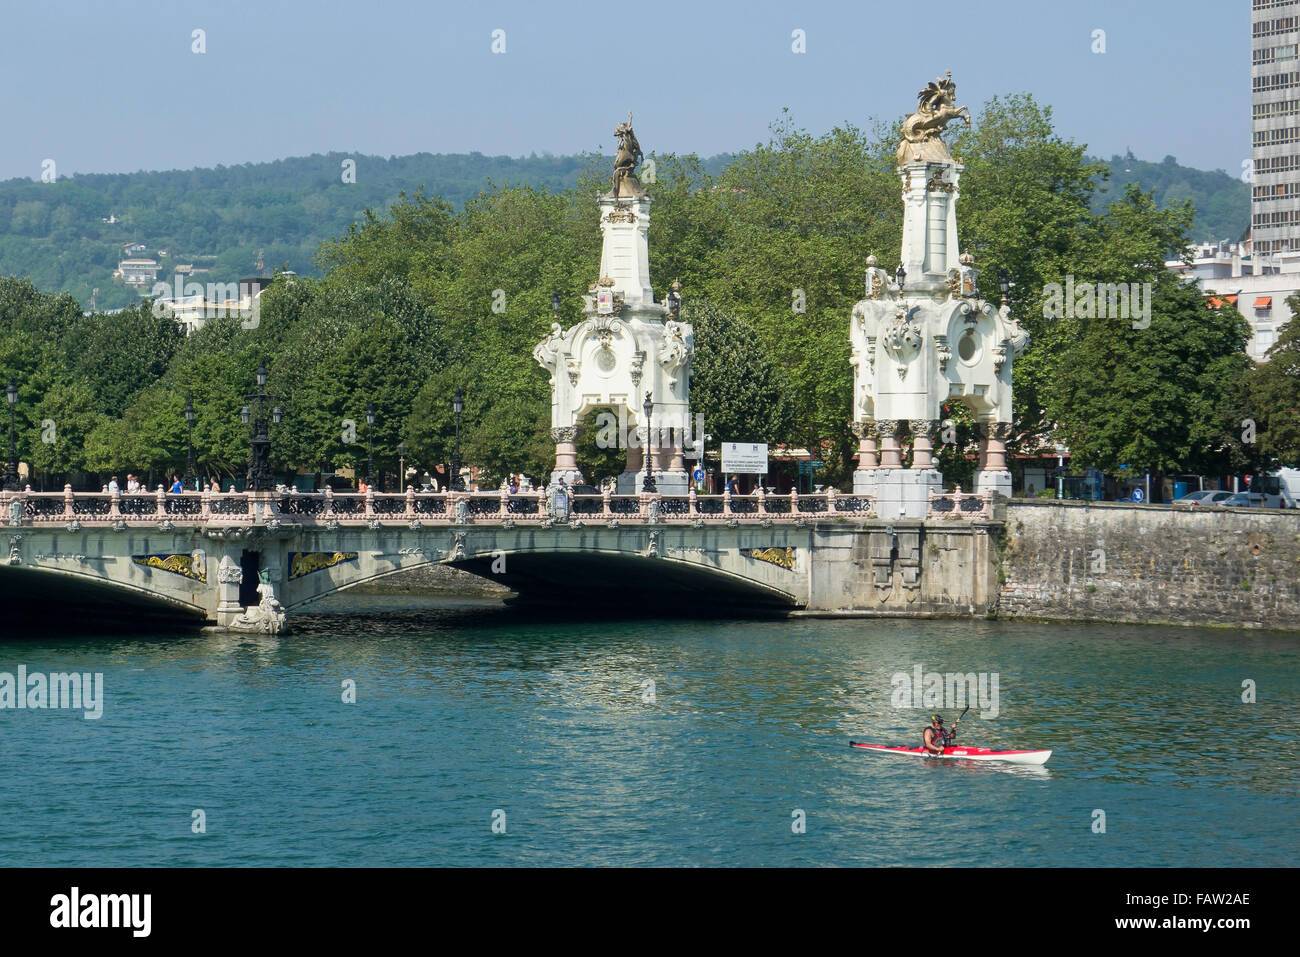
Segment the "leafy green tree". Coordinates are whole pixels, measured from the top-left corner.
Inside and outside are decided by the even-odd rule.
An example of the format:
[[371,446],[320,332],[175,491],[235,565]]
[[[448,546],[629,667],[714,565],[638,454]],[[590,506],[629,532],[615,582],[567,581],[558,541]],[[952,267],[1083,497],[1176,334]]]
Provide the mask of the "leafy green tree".
[[687,302],[682,309],[683,319],[693,324],[696,350],[691,373],[691,410],[704,413],[704,429],[718,441],[781,443],[789,438],[795,426],[794,405],[790,398],[788,378],[756,344],[754,332],[748,324],[708,302]]
[[[1300,461],[1300,322],[1293,318],[1282,328],[1277,341],[1267,354],[1267,361],[1253,372],[1249,386],[1250,399],[1259,427],[1257,439],[1260,453],[1281,465],[1295,467]],[[1293,295],[1286,300],[1293,316],[1300,315],[1300,295]]]

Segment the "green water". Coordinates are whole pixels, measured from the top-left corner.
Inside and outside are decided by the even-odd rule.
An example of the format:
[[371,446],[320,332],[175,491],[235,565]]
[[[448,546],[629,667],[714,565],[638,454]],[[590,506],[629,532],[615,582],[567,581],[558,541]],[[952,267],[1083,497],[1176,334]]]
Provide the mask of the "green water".
[[[282,638],[182,635],[142,638],[8,636],[0,641],[0,672],[103,672],[104,717],[54,710],[0,710],[0,865],[1030,865],[1137,866],[1291,865],[1300,840],[1295,814],[1299,752],[1292,730],[1300,697],[1300,634],[1116,626],[904,621],[540,621],[489,603],[340,596],[295,619],[296,633]],[[929,711],[894,707],[891,678],[920,666],[926,671],[999,674],[998,715],[968,714],[962,741],[989,747],[1054,749],[1044,769],[876,757],[848,747],[849,740],[915,744]],[[1246,679],[1256,682],[1258,703],[1241,701]],[[356,703],[343,702],[343,681],[355,681]],[[194,833],[195,810],[202,810],[205,833]]]

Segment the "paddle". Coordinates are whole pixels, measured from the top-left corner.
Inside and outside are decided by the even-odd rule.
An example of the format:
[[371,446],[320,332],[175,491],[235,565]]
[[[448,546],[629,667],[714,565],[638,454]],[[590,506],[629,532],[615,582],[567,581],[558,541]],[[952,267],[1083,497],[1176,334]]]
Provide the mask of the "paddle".
[[955,720],[951,726],[949,733],[949,737],[951,738],[955,737],[957,726],[965,715],[970,709],[970,705],[967,705],[957,720]]

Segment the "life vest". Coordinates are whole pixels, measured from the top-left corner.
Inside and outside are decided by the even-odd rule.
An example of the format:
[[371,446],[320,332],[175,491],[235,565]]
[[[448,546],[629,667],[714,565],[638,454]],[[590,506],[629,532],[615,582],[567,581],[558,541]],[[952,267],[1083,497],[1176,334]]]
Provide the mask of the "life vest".
[[932,742],[935,746],[944,747],[950,746],[952,737],[950,731],[946,728],[935,729],[928,724],[923,730],[922,737],[922,745],[925,746],[925,731],[928,730],[934,733],[934,738]]

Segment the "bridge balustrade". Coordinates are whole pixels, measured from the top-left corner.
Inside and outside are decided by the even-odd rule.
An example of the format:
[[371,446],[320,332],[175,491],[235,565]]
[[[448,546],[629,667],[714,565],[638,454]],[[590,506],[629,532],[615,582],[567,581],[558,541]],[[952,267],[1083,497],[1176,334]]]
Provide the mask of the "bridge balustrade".
[[406,514],[407,508],[407,498],[405,494],[375,493],[371,505],[371,510],[375,515],[398,516]]
[[366,495],[355,493],[334,493],[330,498],[330,509],[334,515],[359,516],[365,515],[366,510]]
[[[19,502],[22,522],[31,524],[71,521],[146,523],[176,518],[217,523],[260,521],[270,516],[267,505],[286,521],[303,524],[327,521],[420,520],[439,522],[545,521],[551,516],[551,504],[543,490],[520,493],[417,492],[408,488],[405,493],[322,493],[188,492],[176,495],[159,491],[139,494],[75,493],[66,487],[63,493],[0,493],[4,519],[13,522],[12,502]],[[740,522],[870,516],[874,510],[874,496],[837,494],[833,489],[816,495],[701,495],[691,490],[687,495],[638,494],[569,494],[570,517],[589,520]],[[990,496],[957,491],[931,494],[930,515],[939,518],[989,517]]]
[[588,494],[578,494],[571,497],[570,510],[572,515],[579,516],[598,517],[603,515],[605,511],[605,496]]
[[953,492],[940,492],[930,491],[928,517],[939,519],[970,519],[991,517],[992,493],[962,493],[960,485],[957,485]]
[[294,492],[280,496],[280,510],[283,515],[319,516],[324,514],[326,510],[326,500],[323,495],[315,494],[305,494]]
[[447,502],[445,493],[418,493],[413,496],[413,508],[414,514],[417,518],[437,516],[444,516],[447,512]]

